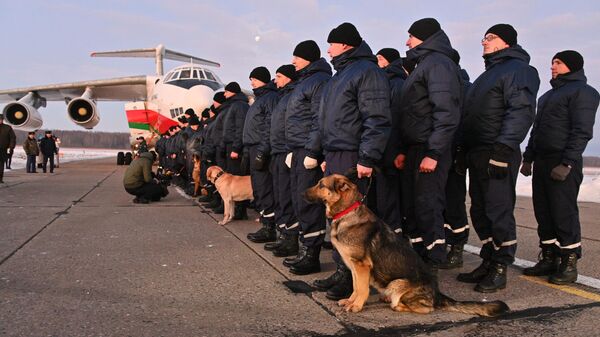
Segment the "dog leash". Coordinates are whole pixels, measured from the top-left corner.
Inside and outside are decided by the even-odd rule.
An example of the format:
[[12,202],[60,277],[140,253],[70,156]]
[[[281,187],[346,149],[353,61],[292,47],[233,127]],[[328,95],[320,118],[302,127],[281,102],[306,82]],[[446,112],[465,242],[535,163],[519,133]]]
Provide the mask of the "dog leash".
[[369,178],[367,188],[364,195],[363,196],[360,201],[360,202],[362,205],[365,201],[369,193],[371,186],[373,178],[373,176],[372,174]]

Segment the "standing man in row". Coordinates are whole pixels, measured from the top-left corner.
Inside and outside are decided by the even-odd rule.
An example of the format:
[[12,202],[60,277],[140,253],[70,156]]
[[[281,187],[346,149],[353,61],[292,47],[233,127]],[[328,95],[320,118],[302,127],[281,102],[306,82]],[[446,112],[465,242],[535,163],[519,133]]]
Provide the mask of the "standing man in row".
[[474,228],[483,244],[480,255],[483,260],[482,264],[471,272],[459,274],[457,278],[460,282],[477,283],[475,290],[481,292],[495,292],[506,287],[507,266],[514,262],[517,243],[514,210],[516,199],[515,190],[521,157],[520,146],[533,122],[535,114],[536,97],[540,82],[537,70],[529,65],[530,55],[517,44],[517,31],[509,24],[497,24],[487,30],[482,41],[483,53],[486,69],[471,86],[465,100],[465,114],[463,124],[463,139],[469,170],[469,191],[471,199],[471,217]]
[[50,173],[53,173],[54,169],[54,156],[57,152],[57,148],[51,131],[46,131],[45,136],[40,142],[40,149],[42,153],[43,157],[43,161],[42,166],[44,174],[47,172],[47,168],[48,160],[50,163]]
[[245,120],[243,136],[244,151],[247,151],[251,162],[250,171],[255,206],[260,215],[261,228],[256,232],[246,235],[249,240],[256,243],[264,243],[276,240],[275,220],[272,176],[269,170],[270,148],[270,134],[271,114],[278,100],[278,96],[276,87],[267,68],[262,66],[253,69],[249,76],[250,81],[255,97],[254,103],[249,107]]
[[[381,160],[390,132],[391,123],[390,110],[390,90],[389,81],[384,71],[378,67],[377,60],[370,47],[362,38],[354,25],[346,22],[333,29],[326,40],[330,45],[328,51],[336,73],[324,88],[319,111],[320,142],[325,156],[325,175],[343,174],[350,169],[357,169],[359,190],[363,195],[367,194],[374,166]],[[338,266],[336,272],[325,280],[315,280],[314,285],[321,290],[327,290],[326,297],[335,300],[349,297],[353,290],[351,275],[338,252],[334,251],[334,259]]]
[[28,137],[26,139],[23,144],[23,148],[25,152],[27,157],[26,168],[26,173],[37,173],[36,168],[36,158],[40,152],[37,140],[35,138],[35,132],[33,131],[28,133]]
[[309,203],[303,198],[303,194],[306,189],[316,184],[323,174],[318,165],[322,159],[320,146],[318,138],[318,122],[319,106],[324,85],[330,80],[332,72],[331,67],[322,56],[316,41],[308,40],[300,43],[294,48],[292,62],[297,72],[298,80],[294,89],[290,95],[285,118],[285,133],[288,153],[285,163],[290,167],[292,203],[299,221],[288,228],[291,233],[301,233],[300,240],[302,245],[296,257],[286,258],[283,263],[290,268],[291,273],[302,275],[321,271],[319,255],[324,238],[326,225],[323,205]]
[[527,148],[523,156],[522,175],[531,176],[533,164],[533,204],[538,227],[538,234],[542,252],[540,261],[533,267],[524,269],[524,274],[534,276],[549,276],[549,282],[556,284],[565,284],[577,281],[577,261],[581,256],[581,232],[577,202],[579,188],[583,179],[583,164],[582,155],[589,141],[593,136],[593,128],[600,97],[597,91],[588,84],[583,68],[584,62],[583,58],[577,51],[566,50],[556,54],[552,59],[552,77],[551,82],[552,88],[538,100],[538,110]]
[[399,132],[401,136],[402,151],[396,160],[396,166],[404,171],[402,187],[407,219],[407,230],[414,249],[434,271],[446,260],[444,220],[443,213],[445,206],[445,189],[448,171],[451,163],[451,144],[460,119],[462,92],[460,69],[452,59],[454,51],[448,37],[434,18],[424,18],[413,23],[408,30],[409,36],[406,45],[410,48],[407,52],[407,59],[415,62],[416,66],[404,83],[402,90],[402,115]]
[[4,123],[4,115],[0,113],[0,183],[3,183],[3,177],[6,158],[7,153],[14,152],[14,148],[16,144],[16,137],[14,132],[11,126]]

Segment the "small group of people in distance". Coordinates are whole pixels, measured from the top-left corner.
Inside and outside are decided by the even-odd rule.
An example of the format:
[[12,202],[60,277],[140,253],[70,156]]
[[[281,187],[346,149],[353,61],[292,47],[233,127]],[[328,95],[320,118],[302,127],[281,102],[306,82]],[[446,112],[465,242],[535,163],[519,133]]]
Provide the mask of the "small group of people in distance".
[[[351,169],[358,171],[358,189],[367,196],[366,203],[402,240],[406,240],[436,274],[439,269],[462,268],[462,253],[470,230],[465,203],[468,173],[471,223],[482,243],[481,264],[474,270],[458,274],[458,281],[475,284],[474,290],[486,293],[506,288],[508,266],[514,262],[517,245],[516,223],[514,214],[516,181],[519,171],[526,176],[533,175],[533,199],[542,259],[533,267],[524,269],[525,275],[548,276],[551,283],[564,284],[577,280],[577,260],[581,258],[581,236],[576,197],[583,177],[582,155],[593,133],[593,126],[600,96],[586,81],[583,56],[575,50],[564,50],[548,56],[552,88],[536,100],[540,83],[538,71],[529,64],[530,56],[518,42],[517,31],[509,24],[495,24],[485,31],[481,42],[486,70],[471,83],[465,70],[460,67],[460,57],[437,20],[425,17],[409,26],[406,57],[401,57],[397,49],[386,47],[375,54],[352,23],[342,23],[328,34],[330,64],[323,57],[315,40],[300,41],[292,52],[292,63],[279,66],[273,78],[267,67],[259,66],[248,74],[255,98],[252,106],[236,81],[215,94],[213,105],[198,116],[191,109],[155,144],[161,167],[179,174],[181,186],[190,191],[193,155],[202,158],[202,181],[208,194],[199,198],[217,213],[224,212],[218,192],[206,180],[205,169],[214,164],[235,175],[250,175],[255,198],[252,205],[260,217],[261,229],[248,235],[248,240],[264,244],[294,274],[305,275],[321,271],[320,252],[326,243],[327,219],[322,205],[308,203],[301,194],[325,175],[342,174]],[[333,300],[349,297],[353,286],[350,272],[334,249],[336,271],[327,278],[314,281],[314,286]],[[234,219],[246,219],[248,203],[237,203]],[[531,128],[530,139],[522,156],[520,147]],[[150,176],[142,169],[145,183]]]

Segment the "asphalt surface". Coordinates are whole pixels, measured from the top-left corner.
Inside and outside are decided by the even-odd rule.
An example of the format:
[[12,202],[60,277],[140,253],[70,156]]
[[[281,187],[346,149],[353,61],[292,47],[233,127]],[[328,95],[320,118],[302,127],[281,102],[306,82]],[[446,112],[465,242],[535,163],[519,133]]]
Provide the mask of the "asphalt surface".
[[[596,320],[600,312],[600,290],[579,284],[565,287],[550,286],[543,278],[524,278],[519,267],[510,267],[508,288],[495,294],[481,294],[473,291],[472,286],[454,281],[457,273],[475,268],[480,262],[476,255],[465,253],[465,265],[461,270],[440,271],[440,290],[458,300],[504,300],[512,311],[502,318],[487,319],[461,314],[436,311],[429,315],[396,313],[373,294],[362,312],[353,314],[344,312],[320,292],[294,293],[286,284],[293,280],[297,286],[328,275],[335,269],[329,250],[321,252],[323,272],[314,275],[298,276],[288,273],[279,259],[245,238],[247,233],[258,229],[258,223],[253,220],[233,222],[225,226],[216,225],[221,216],[212,214],[171,187],[169,196],[161,202],[144,205],[133,204],[121,184],[124,168],[107,159],[62,164],[55,174],[27,174],[22,170],[8,172],[0,189],[0,335],[5,336],[401,336],[600,336]],[[579,265],[580,274],[600,279],[600,262],[596,257],[600,249],[600,204],[582,203],[580,207],[583,231],[584,256]],[[531,199],[519,198],[516,211],[519,243],[518,258],[536,262],[538,250]],[[472,234],[470,244],[475,247],[480,244]]]

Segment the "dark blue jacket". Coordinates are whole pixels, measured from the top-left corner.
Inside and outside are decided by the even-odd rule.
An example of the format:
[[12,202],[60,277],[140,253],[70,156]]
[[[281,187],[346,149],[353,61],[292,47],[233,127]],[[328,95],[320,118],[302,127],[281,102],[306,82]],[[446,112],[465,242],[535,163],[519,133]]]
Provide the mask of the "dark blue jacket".
[[286,145],[286,120],[285,120],[288,103],[296,84],[294,80],[279,90],[279,100],[277,104],[274,108],[271,115],[270,132],[270,136],[271,154],[275,155],[276,154],[288,152]]
[[460,121],[462,92],[460,69],[451,58],[453,50],[447,35],[442,31],[438,31],[418,46],[407,51],[407,59],[416,61],[417,65],[405,81],[402,90],[402,97],[401,138],[403,147],[426,144],[426,156],[437,160],[439,156],[450,148],[456,129]]
[[155,150],[161,159],[166,155],[166,143],[168,139],[166,137],[162,136],[161,137],[161,138],[157,140],[157,141],[155,144]]
[[318,120],[319,106],[324,85],[331,78],[332,72],[331,67],[323,58],[313,62],[303,69],[299,71],[295,88],[289,98],[285,119],[286,123],[285,128],[286,143],[288,152],[300,148],[305,148],[311,157],[318,158],[321,154],[319,138],[319,127]]
[[247,112],[249,108],[247,96],[243,93],[239,93],[226,100],[223,104],[222,113],[226,114],[223,123],[223,143],[226,145],[231,145],[234,152],[241,154],[243,143],[243,129]]
[[402,59],[397,59],[384,68],[383,68],[390,82],[390,105],[392,130],[384,151],[383,160],[382,164],[384,168],[395,170],[395,167],[393,162],[395,158],[401,151],[400,129],[401,103],[401,91],[403,84],[407,77],[406,73],[402,67]]
[[536,156],[552,155],[561,154],[562,163],[573,165],[582,161],[582,155],[589,141],[593,136],[593,128],[600,97],[598,91],[587,84],[587,80],[583,69],[575,72],[557,76],[557,78],[550,81],[552,88],[538,99],[538,110],[527,148],[524,154],[524,161],[533,162]]
[[223,124],[225,117],[225,112],[222,105],[215,109],[217,114],[214,118],[214,121],[208,125],[205,134],[205,140],[203,148],[203,153],[206,159],[214,159],[218,151],[219,152],[224,152],[223,133]]
[[43,155],[48,156],[53,156],[56,152],[57,150],[55,141],[53,137],[48,137],[44,136],[40,142],[40,150]]
[[465,99],[463,129],[463,141],[466,149],[484,146],[490,146],[496,143],[504,144],[514,150],[518,150],[534,120],[537,94],[540,82],[537,70],[529,65],[530,57],[518,44],[491,54],[484,55],[486,70],[475,81],[470,87]]
[[391,125],[390,100],[390,88],[389,81],[384,71],[377,66],[377,60],[366,42],[362,41],[360,45],[332,59],[336,73],[325,86],[323,90],[319,113],[319,123],[322,147],[324,152],[345,151],[358,151],[359,164],[372,168],[382,157],[390,132]]
[[255,95],[255,100],[248,110],[246,116],[243,134],[243,142],[244,146],[249,146],[258,145],[257,151],[261,154],[270,154],[270,135],[271,114],[277,102],[279,96],[275,85],[272,81],[259,88],[253,90]]

